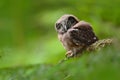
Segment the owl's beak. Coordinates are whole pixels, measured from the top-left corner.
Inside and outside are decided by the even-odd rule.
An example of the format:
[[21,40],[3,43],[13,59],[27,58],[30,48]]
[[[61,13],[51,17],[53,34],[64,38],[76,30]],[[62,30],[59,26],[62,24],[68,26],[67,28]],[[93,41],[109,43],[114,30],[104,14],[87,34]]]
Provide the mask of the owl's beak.
[[66,24],[64,28],[65,30],[67,33],[67,28]]

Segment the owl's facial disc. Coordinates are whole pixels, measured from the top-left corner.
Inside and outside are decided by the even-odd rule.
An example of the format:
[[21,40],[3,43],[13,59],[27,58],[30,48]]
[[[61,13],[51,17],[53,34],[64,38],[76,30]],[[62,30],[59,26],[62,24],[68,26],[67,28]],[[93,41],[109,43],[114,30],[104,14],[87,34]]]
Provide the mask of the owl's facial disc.
[[64,15],[59,19],[57,20],[59,21],[57,21],[55,26],[58,33],[63,34],[67,32],[68,30],[69,29],[77,23],[80,21],[74,16],[72,15]]
[[67,32],[67,27],[64,23],[64,22],[60,23],[56,23],[56,28],[58,32],[58,33],[65,34],[63,33]]

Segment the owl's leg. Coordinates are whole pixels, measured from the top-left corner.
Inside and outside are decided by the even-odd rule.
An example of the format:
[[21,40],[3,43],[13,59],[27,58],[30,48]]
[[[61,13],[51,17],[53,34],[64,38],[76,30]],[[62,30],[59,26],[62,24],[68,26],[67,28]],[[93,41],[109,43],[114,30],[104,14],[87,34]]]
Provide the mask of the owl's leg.
[[77,57],[77,49],[75,48],[73,48],[72,52],[73,50],[73,56],[71,57]]
[[78,57],[82,55],[82,49],[77,48],[79,49],[75,48],[73,50],[73,56],[71,57]]
[[76,55],[74,56],[79,57],[83,54],[83,49],[80,49],[76,50]]

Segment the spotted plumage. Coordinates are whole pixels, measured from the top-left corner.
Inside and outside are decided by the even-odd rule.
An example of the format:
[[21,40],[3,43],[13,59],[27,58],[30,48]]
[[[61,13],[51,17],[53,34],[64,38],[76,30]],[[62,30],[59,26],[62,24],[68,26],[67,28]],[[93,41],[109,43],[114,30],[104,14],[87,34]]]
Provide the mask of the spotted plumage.
[[91,25],[88,23],[84,21],[79,21],[75,16],[71,15],[63,15],[56,23],[55,28],[58,33],[58,37],[59,39],[62,43],[64,47],[67,51],[66,56],[69,57],[75,56],[79,53],[82,53],[84,49],[85,49],[90,45],[97,41],[98,39],[94,33]]

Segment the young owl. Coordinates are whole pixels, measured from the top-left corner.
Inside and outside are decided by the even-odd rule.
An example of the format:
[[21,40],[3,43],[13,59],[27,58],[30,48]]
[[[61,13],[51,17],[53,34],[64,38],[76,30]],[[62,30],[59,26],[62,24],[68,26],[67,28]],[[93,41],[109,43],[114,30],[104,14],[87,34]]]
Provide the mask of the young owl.
[[67,51],[66,56],[69,57],[77,56],[77,54],[81,54],[83,50],[84,50],[90,45],[97,41],[98,39],[94,33],[92,28],[90,24],[84,21],[79,21],[75,16],[71,15],[62,15],[64,16],[60,17],[60,20],[59,18],[55,25],[55,28],[58,33],[58,37],[59,39],[62,43],[64,47]]

